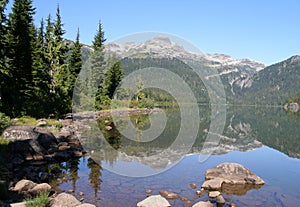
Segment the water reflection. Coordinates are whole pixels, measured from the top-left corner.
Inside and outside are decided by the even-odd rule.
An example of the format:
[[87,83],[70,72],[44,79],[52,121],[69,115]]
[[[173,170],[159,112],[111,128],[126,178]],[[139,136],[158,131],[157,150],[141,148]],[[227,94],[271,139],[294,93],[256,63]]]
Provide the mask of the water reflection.
[[[148,142],[142,142],[144,131],[150,127],[149,115],[143,114],[126,117],[120,117],[114,121],[108,117],[103,117],[97,121],[96,125],[91,125],[91,128],[85,136],[88,137],[87,150],[92,153],[92,158],[98,163],[108,163],[111,168],[115,166],[121,168],[126,168],[125,164],[136,162],[134,166],[146,169],[146,165],[151,168],[153,172],[167,168],[178,161],[187,154],[187,150],[184,141],[175,147],[170,148],[180,129],[180,113],[174,110],[167,113],[168,120],[165,129],[158,138]],[[300,133],[299,121],[286,113],[280,108],[255,108],[253,107],[227,108],[227,118],[223,134],[215,134],[220,137],[220,142],[207,142],[206,138],[209,132],[210,121],[209,111],[207,107],[203,107],[200,111],[201,117],[197,138],[191,149],[189,149],[188,154],[197,154],[201,153],[214,155],[219,154],[225,154],[231,151],[235,150],[244,152],[257,149],[266,145],[282,152],[292,157],[300,157],[300,140],[298,136]],[[129,118],[137,131],[130,139],[122,135],[119,130],[126,127]],[[93,134],[93,128],[100,128],[104,140],[97,134]],[[124,161],[121,167],[119,161]]]
[[[180,127],[180,121],[179,114],[175,111],[168,112],[168,121],[166,128],[158,139],[147,143],[139,141],[150,124],[148,115],[137,115],[129,117],[133,125],[138,129],[134,139],[128,139],[121,134],[118,129],[126,126],[128,117],[121,117],[113,122],[111,118],[105,117],[99,119],[96,125],[90,125],[90,130],[83,136],[90,136],[88,148],[97,159],[86,158],[71,160],[67,162],[53,165],[49,172],[56,172],[55,183],[63,190],[72,190],[76,196],[79,191],[84,191],[86,202],[92,202],[99,206],[133,206],[147,195],[143,192],[147,189],[152,189],[156,195],[161,190],[170,190],[186,197],[193,198],[196,194],[187,187],[189,183],[194,182],[199,186],[203,183],[205,170],[226,161],[237,162],[243,164],[261,177],[266,181],[266,185],[257,191],[251,190],[261,186],[246,185],[240,186],[223,185],[222,190],[223,194],[234,201],[239,206],[273,206],[279,204],[283,206],[296,206],[300,201],[300,197],[294,192],[299,192],[299,183],[297,179],[300,172],[300,159],[291,159],[278,152],[282,152],[291,157],[300,158],[300,135],[299,119],[283,111],[279,108],[266,108],[236,107],[227,109],[227,119],[223,134],[219,135],[221,139],[220,143],[208,143],[206,153],[212,153],[211,158],[204,163],[197,162],[197,156],[201,151],[209,130],[210,120],[209,114],[203,108],[198,136],[190,152],[191,156],[187,156],[180,147],[176,150],[166,150],[173,141]],[[132,172],[146,170],[159,170],[164,169],[184,156],[181,162],[169,170],[151,177],[139,178],[128,178],[107,171],[106,165],[117,168],[131,168]],[[94,128],[100,129],[106,142],[115,150],[98,151],[98,146],[107,147],[99,137],[92,132]],[[186,206],[179,200],[171,201],[172,206]],[[162,156],[163,151],[169,154]],[[209,199],[205,196],[202,200]]]
[[87,166],[90,170],[89,174],[90,186],[92,186],[94,191],[94,200],[92,201],[96,202],[98,193],[100,190],[100,185],[102,182],[101,177],[101,173],[102,167],[92,159],[90,158],[88,158],[88,161]]

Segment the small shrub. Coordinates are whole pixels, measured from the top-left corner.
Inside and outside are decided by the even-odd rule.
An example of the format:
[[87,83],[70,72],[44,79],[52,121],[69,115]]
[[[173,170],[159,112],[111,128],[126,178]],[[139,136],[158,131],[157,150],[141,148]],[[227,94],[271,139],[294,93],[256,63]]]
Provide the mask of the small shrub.
[[11,120],[10,117],[6,116],[5,114],[0,112],[0,136],[6,128],[11,124]]
[[46,207],[49,201],[49,197],[48,199],[49,194],[48,192],[44,192],[40,194],[37,197],[28,199],[25,200],[26,203],[25,204],[26,207]]

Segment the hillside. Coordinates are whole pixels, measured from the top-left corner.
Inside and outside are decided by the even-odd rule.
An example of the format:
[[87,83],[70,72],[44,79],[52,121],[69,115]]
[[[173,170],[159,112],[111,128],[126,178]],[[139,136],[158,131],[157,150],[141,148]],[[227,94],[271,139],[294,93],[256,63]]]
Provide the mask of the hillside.
[[251,86],[252,87],[239,89],[235,88],[239,92],[236,98],[236,103],[260,104],[277,105],[281,105],[287,101],[287,100],[296,95],[299,94],[300,84],[300,56],[294,56],[279,63],[269,66],[264,69],[253,75]]
[[[197,78],[189,66],[185,65],[182,60],[187,59],[197,62],[200,70],[216,70],[221,79],[226,93],[227,103],[232,104],[255,105],[281,105],[286,102],[289,98],[299,94],[300,82],[300,56],[294,56],[286,60],[270,66],[265,65],[256,61],[248,59],[236,59],[228,55],[222,54],[213,54],[197,53],[191,52],[179,45],[169,40],[169,38],[159,36],[144,42],[137,43],[131,42],[119,44],[120,43],[109,43],[105,45],[105,50],[108,55],[116,55],[121,61],[125,74],[129,74],[132,71],[146,67],[157,67],[166,68],[179,75],[192,89],[196,95],[199,102],[208,102],[208,95],[202,82],[203,78],[209,79],[211,76]],[[87,60],[92,50],[88,45],[83,45],[82,50],[83,63]]]

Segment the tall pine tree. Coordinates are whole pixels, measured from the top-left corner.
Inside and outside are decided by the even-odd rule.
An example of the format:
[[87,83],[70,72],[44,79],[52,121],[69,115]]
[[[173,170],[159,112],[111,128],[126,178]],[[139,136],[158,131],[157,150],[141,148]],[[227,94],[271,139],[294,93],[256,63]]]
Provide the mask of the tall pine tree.
[[103,50],[104,43],[106,40],[101,21],[99,21],[98,25],[98,29],[96,34],[92,43],[93,43],[93,48],[95,51],[98,50]]
[[0,111],[4,112],[8,112],[8,107],[6,101],[7,101],[6,97],[2,95],[6,94],[5,95],[9,93],[8,81],[9,73],[6,63],[6,49],[5,39],[7,32],[7,24],[6,26],[7,21],[5,13],[5,9],[8,2],[8,0],[4,0],[0,2],[0,51]]
[[46,61],[48,65],[49,69],[50,79],[50,99],[51,107],[56,115],[60,115],[71,111],[70,100],[68,95],[69,81],[69,76],[70,74],[67,65],[67,56],[69,49],[66,43],[63,38],[63,36],[65,33],[61,19],[59,6],[58,5],[56,15],[56,19],[54,23],[51,20],[51,15],[47,19],[47,23],[45,35]]
[[105,69],[107,64],[105,60],[104,46],[104,42],[107,40],[104,37],[104,32],[102,26],[101,21],[99,21],[98,28],[97,32],[94,38],[93,45],[94,52],[92,53],[90,58],[91,64],[90,70],[87,74],[90,76],[88,77],[89,83],[88,83],[90,90],[91,88],[90,92],[94,97],[95,95],[95,103],[96,109],[102,109],[101,106],[103,102],[107,100],[107,98],[103,96],[102,88],[104,77]]
[[105,94],[103,95],[107,95],[111,100],[113,97],[114,93],[115,93],[118,86],[121,82],[123,78],[123,72],[121,69],[121,65],[119,61],[118,61],[114,63],[105,74],[105,80],[104,82]]
[[33,76],[32,84],[33,82],[32,92],[33,100],[39,100],[32,103],[32,110],[29,111],[31,116],[38,117],[44,117],[51,113],[51,108],[48,107],[49,101],[49,96],[51,80],[49,72],[50,68],[46,60],[45,47],[44,22],[43,19],[37,33],[33,62],[33,67],[32,78]]
[[79,28],[78,30],[76,40],[73,47],[72,46],[72,51],[71,56],[69,62],[69,72],[70,70],[69,82],[70,84],[68,90],[68,94],[71,98],[72,97],[75,83],[78,75],[80,72],[82,66],[81,53],[81,45],[79,41],[79,36],[80,36],[79,32]]
[[17,116],[26,113],[27,109],[31,107],[30,104],[31,100],[30,93],[32,81],[33,49],[35,42],[35,30],[33,22],[33,16],[35,12],[34,8],[32,6],[32,0],[15,0],[12,9],[12,13],[9,15],[7,41],[9,49],[7,52],[8,61],[8,65],[11,75],[11,81],[10,79],[11,86],[11,90],[9,95],[11,98],[3,96],[9,100],[7,100],[11,107],[10,109],[11,113],[10,115]]

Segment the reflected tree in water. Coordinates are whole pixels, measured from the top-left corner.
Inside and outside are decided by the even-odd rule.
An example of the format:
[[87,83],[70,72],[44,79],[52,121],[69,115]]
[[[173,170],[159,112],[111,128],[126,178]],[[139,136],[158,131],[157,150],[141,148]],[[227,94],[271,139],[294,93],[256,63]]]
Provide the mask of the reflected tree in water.
[[89,158],[88,161],[87,165],[90,170],[89,174],[90,186],[92,186],[94,190],[94,202],[96,202],[97,198],[97,193],[99,192],[101,183],[102,183],[101,177],[101,173],[102,167],[91,158]]
[[80,159],[71,159],[73,160],[69,160],[66,164],[66,165],[69,170],[70,176],[71,181],[72,179],[72,189],[75,193],[76,189],[76,184],[77,180],[81,177],[78,176],[78,172],[79,168]]

